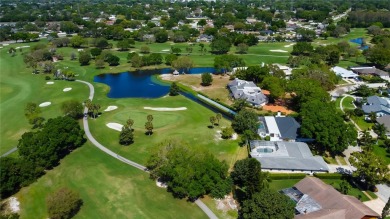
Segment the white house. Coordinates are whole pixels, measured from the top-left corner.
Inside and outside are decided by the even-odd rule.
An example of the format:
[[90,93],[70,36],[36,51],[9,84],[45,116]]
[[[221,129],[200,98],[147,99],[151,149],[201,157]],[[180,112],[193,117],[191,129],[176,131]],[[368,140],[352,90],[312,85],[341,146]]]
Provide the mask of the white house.
[[354,79],[358,77],[358,75],[352,71],[338,66],[336,66],[330,69],[335,72],[336,75],[342,77],[344,79]]

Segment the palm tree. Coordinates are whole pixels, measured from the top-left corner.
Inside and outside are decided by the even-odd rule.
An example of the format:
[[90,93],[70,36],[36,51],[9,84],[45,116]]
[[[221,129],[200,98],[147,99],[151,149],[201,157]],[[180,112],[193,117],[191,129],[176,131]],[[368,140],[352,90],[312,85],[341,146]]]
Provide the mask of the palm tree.
[[222,117],[222,114],[221,113],[217,113],[215,117],[217,121],[218,126]]
[[152,122],[153,120],[153,116],[151,115],[147,115],[147,120],[148,122]]
[[380,123],[377,123],[373,128],[373,130],[377,133],[380,138],[383,138],[388,130],[387,129],[385,125]]
[[211,127],[213,128],[216,120],[217,119],[213,116],[211,116],[210,119]]
[[126,123],[130,130],[132,130],[132,127],[134,123],[134,119],[133,121],[131,118],[129,118]]
[[374,123],[376,120],[377,116],[375,112],[370,112],[369,114],[369,118],[372,123]]
[[359,140],[360,145],[363,146],[367,146],[372,144],[373,142],[372,136],[370,134],[366,129],[365,131],[363,131],[361,138]]
[[153,125],[152,122],[148,121],[150,122],[146,122],[145,124],[145,128],[150,136],[150,134],[151,134],[153,129]]

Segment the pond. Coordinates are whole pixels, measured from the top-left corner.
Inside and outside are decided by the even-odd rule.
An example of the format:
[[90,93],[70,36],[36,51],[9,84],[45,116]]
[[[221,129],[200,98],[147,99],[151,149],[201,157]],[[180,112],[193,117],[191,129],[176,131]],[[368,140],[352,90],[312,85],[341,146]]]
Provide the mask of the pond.
[[[107,96],[110,98],[158,98],[168,94],[169,90],[169,85],[158,81],[152,75],[165,74],[169,74],[173,72],[173,70],[168,68],[163,69],[149,70],[141,70],[132,72],[128,72],[113,74],[104,74],[98,75],[94,77],[94,82],[104,83],[110,86],[110,90]],[[213,68],[209,67],[204,67],[202,68],[193,68],[188,71],[188,74],[199,74],[207,72],[211,73],[215,73],[217,71]]]
[[368,49],[369,47],[366,45],[362,45],[364,42],[363,38],[354,38],[356,39],[351,39],[350,42],[356,43],[360,45],[359,49],[364,50]]

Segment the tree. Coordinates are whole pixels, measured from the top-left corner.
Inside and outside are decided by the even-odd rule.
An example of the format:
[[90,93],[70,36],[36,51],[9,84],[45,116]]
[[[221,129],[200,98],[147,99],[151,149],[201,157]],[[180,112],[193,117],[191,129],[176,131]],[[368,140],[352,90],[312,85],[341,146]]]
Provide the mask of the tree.
[[211,43],[210,46],[211,50],[212,48],[212,53],[217,54],[225,54],[230,50],[231,44],[230,40],[226,37],[215,37]]
[[222,114],[221,113],[217,113],[215,117],[217,121],[218,126],[220,123],[221,118],[222,120]]
[[254,158],[247,158],[242,160],[238,160],[234,165],[233,170],[231,173],[231,177],[233,181],[234,184],[239,187],[244,191],[246,192],[248,197],[251,197],[251,195],[262,190],[262,178],[261,165],[259,161],[258,161]]
[[214,155],[207,151],[194,149],[181,142],[173,140],[169,140],[160,144],[153,152],[146,165],[150,173],[151,179],[159,179],[167,183],[168,187],[168,191],[172,193],[174,197],[180,198],[184,198],[188,197],[189,200],[193,201],[202,196],[208,194],[216,198],[222,198],[231,191],[231,181],[229,180],[227,172],[228,166],[225,161],[219,161]]
[[211,126],[213,129],[216,119],[214,116],[211,116],[209,119],[209,120],[211,124],[210,128]]
[[305,55],[307,56],[311,54],[314,50],[313,45],[312,47],[311,43],[305,42],[297,42],[294,46],[293,44],[293,49],[291,53],[293,55]]
[[41,111],[37,104],[32,102],[28,102],[26,105],[25,110],[24,110],[26,118],[28,119],[30,124],[34,124],[32,122],[34,118],[36,118],[40,116]]
[[82,118],[83,114],[83,107],[81,103],[79,101],[75,100],[70,100],[63,102],[61,106],[61,109],[65,115],[67,115],[74,119],[77,119]]
[[97,69],[101,69],[105,68],[105,64],[104,60],[99,58],[100,59],[96,59],[95,61],[95,65]]
[[347,195],[349,191],[351,188],[351,186],[347,181],[343,180],[339,185],[339,191],[344,194]]
[[244,43],[239,43],[241,44],[238,44],[236,49],[237,51],[237,53],[242,54],[244,54],[248,52],[249,45],[248,47],[248,45]]
[[142,58],[143,57],[140,57],[136,52],[131,59],[132,66],[136,68],[138,68],[142,66],[143,65]]
[[362,133],[362,134],[358,142],[359,142],[360,146],[369,148],[370,147],[371,147],[374,142],[374,141],[369,131],[365,130]]
[[236,114],[232,123],[232,127],[235,131],[239,133],[243,133],[245,130],[249,130],[255,133],[257,132],[258,126],[258,116],[254,111],[250,110],[242,109],[244,110],[241,110]]
[[81,51],[79,54],[79,61],[82,66],[85,65],[89,65],[90,59],[91,61],[91,56],[89,52],[85,51]]
[[67,116],[50,119],[43,125],[42,129],[35,132],[27,132],[23,134],[17,146],[19,153],[21,159],[31,162],[37,167],[48,169],[50,169],[57,165],[59,160],[73,150],[81,146],[85,142],[84,133],[77,121]]
[[130,118],[126,121],[126,125],[127,125],[129,129],[132,129],[132,127],[134,124],[134,120]]
[[387,138],[386,137],[385,135],[388,130],[387,130],[386,126],[382,123],[376,123],[373,127],[373,129],[378,136],[383,139]]
[[168,32],[164,30],[160,30],[162,31],[157,32],[155,35],[156,42],[161,43],[165,43],[168,39]]
[[187,70],[187,71],[194,66],[193,60],[190,57],[186,56],[182,56],[180,57],[174,61],[173,60],[172,67],[174,67],[176,69],[181,70],[179,71]]
[[126,125],[123,126],[119,136],[119,143],[122,145],[129,145],[133,143],[134,141],[134,137],[133,132],[131,128],[131,127],[126,124]]
[[252,198],[244,201],[239,212],[240,218],[247,219],[251,219],[255,218],[259,219],[278,218],[294,218],[295,205],[288,197],[275,191],[268,189],[263,189],[262,191],[254,194]]
[[77,35],[73,36],[70,40],[70,44],[73,45],[71,46],[75,48],[79,48],[83,45],[87,43],[86,38],[85,40],[82,36]]
[[145,128],[147,131],[148,135],[151,135],[153,132],[153,125],[151,121],[149,121],[145,123]]
[[58,219],[71,218],[75,215],[77,214],[83,203],[78,193],[74,191],[67,188],[62,188],[48,195],[46,199],[46,203],[48,210],[48,216],[52,219]]
[[180,56],[178,55],[182,52],[181,49],[178,47],[173,47],[172,45],[171,49],[171,53],[174,54],[176,54],[176,56]]
[[389,170],[384,160],[370,151],[365,151],[361,152],[353,152],[350,157],[349,160],[352,166],[356,167],[357,170],[353,172],[353,176],[358,178],[363,181],[369,186],[370,186],[387,181],[389,174]]
[[109,56],[108,54],[107,61],[108,62],[110,66],[115,66],[119,65],[120,58],[118,56],[112,55],[110,54]]
[[149,115],[151,114],[147,115],[147,120],[148,122],[152,122],[153,120],[153,115]]
[[149,59],[151,64],[157,65],[162,63],[163,59],[162,55],[158,53],[153,53],[149,55]]
[[382,211],[381,217],[384,219],[385,218],[389,215],[390,211],[389,213],[390,207],[390,196],[385,206]]
[[140,53],[146,54],[150,53],[150,48],[147,46],[142,46],[140,49]]
[[203,73],[201,76],[202,84],[203,86],[207,86],[211,85],[211,84],[213,80],[213,79],[212,75],[209,73]]
[[101,54],[102,53],[102,49],[98,48],[92,48],[90,51],[91,55],[95,58]]
[[169,95],[171,96],[175,96],[179,95],[179,93],[180,89],[176,83],[177,82],[173,82],[170,87]]
[[235,111],[238,112],[245,108],[248,104],[246,100],[242,98],[238,98],[240,99],[234,99],[233,104],[232,106]]
[[117,49],[118,47],[120,51],[126,51],[130,48],[130,44],[128,40],[126,39],[122,40],[117,42]]
[[207,23],[205,19],[202,19],[198,21],[197,25],[201,26],[202,27],[206,25]]
[[75,60],[77,58],[75,53],[73,51],[70,56],[71,61],[72,60]]
[[108,43],[107,39],[103,38],[99,38],[97,39],[96,40],[96,47],[101,49],[105,49],[105,48],[109,47],[109,43]]
[[177,55],[173,54],[167,54],[165,57],[165,64],[168,65],[172,65],[173,62],[178,59]]
[[301,128],[301,132],[302,136],[309,138],[315,139],[317,144],[321,147],[322,150],[326,150],[330,152],[335,154],[343,152],[350,144],[354,142],[357,137],[357,133],[353,125],[344,123],[344,121],[342,117],[336,110],[333,103],[324,102],[320,100],[314,100],[306,102],[302,105],[300,114],[302,121]]
[[218,71],[223,72],[231,71],[233,67],[241,67],[245,66],[245,61],[240,57],[235,55],[231,55],[230,54],[226,55],[216,56],[214,59],[214,66]]
[[92,113],[93,117],[95,118],[99,115],[99,111],[101,107],[100,104],[93,104],[91,105]]

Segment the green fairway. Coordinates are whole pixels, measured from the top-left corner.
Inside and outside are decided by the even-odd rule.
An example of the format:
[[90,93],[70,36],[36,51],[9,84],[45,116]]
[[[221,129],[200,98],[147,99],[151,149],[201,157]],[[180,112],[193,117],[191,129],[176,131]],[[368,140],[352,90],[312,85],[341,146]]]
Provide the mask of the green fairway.
[[[115,152],[127,158],[143,164],[145,164],[151,152],[157,144],[167,139],[179,139],[187,143],[189,146],[201,149],[206,149],[210,151],[219,158],[225,160],[230,163],[239,148],[238,141],[230,140],[221,140],[216,137],[216,131],[222,129],[216,125],[213,129],[206,127],[210,125],[209,118],[216,114],[208,109],[182,96],[172,97],[167,96],[159,99],[111,99],[103,98],[99,101],[103,109],[110,105],[118,106],[117,110],[105,112],[97,119],[89,119],[91,130],[97,140]],[[119,131],[111,129],[106,126],[107,123],[116,123],[125,124],[128,118],[134,119],[135,138],[135,142],[129,146],[123,146],[119,145]],[[150,136],[145,134],[145,130],[144,125],[148,114],[153,115],[154,134]],[[173,108],[186,106],[187,110],[179,111],[167,111],[165,112],[142,109],[145,107],[168,107]],[[220,126],[230,126],[230,122],[222,118]]]
[[[73,82],[63,81],[56,81],[51,85],[46,84],[45,76],[41,74],[37,75],[31,74],[32,70],[25,67],[21,52],[17,52],[15,57],[11,57],[7,52],[7,47],[0,49],[0,64],[1,68],[0,77],[0,101],[1,105],[0,110],[0,140],[0,153],[1,155],[17,145],[18,140],[23,133],[30,130],[31,127],[24,115],[24,107],[29,102],[33,102],[39,104],[43,102],[51,102],[51,106],[41,108],[42,116],[47,119],[53,117],[61,115],[60,107],[62,102],[68,100],[75,99],[80,101],[85,99],[88,93],[88,88],[81,84]],[[63,89],[69,87],[73,89],[68,92],[63,92]],[[14,47],[26,44],[15,44]]]
[[208,218],[195,204],[183,200],[175,199],[164,189],[157,187],[155,182],[149,179],[149,175],[139,170],[118,161],[100,151],[89,143],[87,143],[62,160],[60,165],[47,173],[36,182],[26,188],[23,188],[16,196],[21,203],[21,218],[47,218],[45,199],[47,195],[61,187],[68,187],[79,192],[84,203],[80,211],[75,218],[183,218]]

